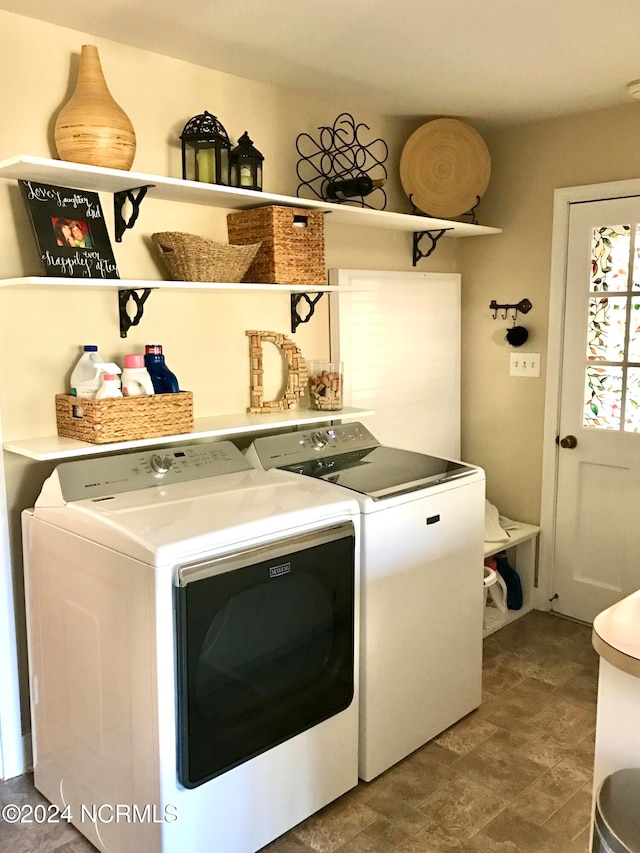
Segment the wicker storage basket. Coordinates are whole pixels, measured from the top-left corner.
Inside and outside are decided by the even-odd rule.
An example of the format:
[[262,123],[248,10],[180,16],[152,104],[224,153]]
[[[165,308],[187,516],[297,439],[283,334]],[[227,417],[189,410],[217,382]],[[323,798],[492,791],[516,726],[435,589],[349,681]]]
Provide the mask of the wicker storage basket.
[[165,394],[117,398],[91,399],[61,394],[55,397],[58,435],[98,444],[150,438],[185,433],[193,430],[193,396],[190,391]]
[[[327,282],[324,251],[324,214],[294,207],[267,206],[228,214],[227,219],[229,241],[236,244],[247,244],[260,241],[261,247],[244,277],[245,281],[264,283],[323,285]],[[294,216],[299,222],[294,225]]]
[[248,268],[260,247],[260,243],[255,241],[252,245],[232,245],[220,243],[192,234],[180,232],[160,232],[150,235],[159,255],[173,280],[205,282],[241,282]]

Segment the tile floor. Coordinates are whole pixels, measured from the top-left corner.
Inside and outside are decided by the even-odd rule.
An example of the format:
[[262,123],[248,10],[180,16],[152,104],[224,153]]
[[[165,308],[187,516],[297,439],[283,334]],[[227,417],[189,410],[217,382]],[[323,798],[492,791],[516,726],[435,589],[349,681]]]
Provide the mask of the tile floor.
[[[590,641],[591,628],[535,610],[484,640],[483,704],[479,709],[372,782],[362,784],[263,849],[263,853],[436,853],[447,850],[462,853],[500,853],[519,850],[528,853],[588,853],[598,660]],[[95,849],[72,828],[64,825],[31,827],[9,826],[0,822],[0,850],[10,853],[89,853]],[[0,785],[0,803],[44,802],[26,775]]]

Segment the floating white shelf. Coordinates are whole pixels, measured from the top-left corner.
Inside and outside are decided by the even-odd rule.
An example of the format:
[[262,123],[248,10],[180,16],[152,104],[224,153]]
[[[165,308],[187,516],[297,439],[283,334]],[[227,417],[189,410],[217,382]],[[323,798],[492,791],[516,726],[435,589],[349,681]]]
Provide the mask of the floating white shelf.
[[429,217],[376,210],[354,206],[209,184],[168,177],[91,166],[25,155],[19,155],[0,162],[0,178],[29,180],[100,192],[119,192],[149,186],[146,197],[185,203],[200,204],[238,210],[268,205],[294,206],[311,210],[331,213],[330,222],[341,224],[414,232],[447,229],[447,236],[459,237],[487,235],[501,233],[501,229]]
[[288,285],[257,283],[230,283],[163,280],[147,280],[49,277],[45,276],[27,276],[4,279],[0,279],[0,287],[71,287],[102,288],[124,290],[155,289],[188,290],[241,291],[258,291],[284,294],[302,292],[306,293],[340,291],[340,286],[320,285]]
[[202,439],[245,434],[300,425],[304,426],[348,419],[357,419],[374,414],[372,410],[345,407],[341,411],[325,412],[304,409],[262,414],[239,413],[195,419],[193,432],[148,439],[101,444],[94,444],[54,435],[46,437],[5,441],[3,446],[6,451],[39,461],[72,459],[83,456],[102,454],[129,449],[188,442]]

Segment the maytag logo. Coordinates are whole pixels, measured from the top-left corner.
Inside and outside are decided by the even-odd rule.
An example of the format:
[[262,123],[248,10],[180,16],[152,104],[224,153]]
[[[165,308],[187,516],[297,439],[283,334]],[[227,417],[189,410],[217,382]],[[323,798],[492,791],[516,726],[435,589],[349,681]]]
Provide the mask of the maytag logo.
[[274,578],[282,576],[291,572],[291,563],[286,563],[277,566],[269,567],[269,574],[270,578]]

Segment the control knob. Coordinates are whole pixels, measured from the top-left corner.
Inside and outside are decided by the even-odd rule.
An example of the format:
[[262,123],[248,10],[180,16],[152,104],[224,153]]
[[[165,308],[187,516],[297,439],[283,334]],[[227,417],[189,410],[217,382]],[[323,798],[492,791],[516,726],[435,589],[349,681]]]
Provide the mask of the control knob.
[[322,449],[328,442],[328,437],[320,431],[316,431],[311,434],[311,441],[314,447],[318,449]]
[[166,454],[153,454],[150,460],[151,469],[158,475],[165,475],[172,467],[172,460],[170,456]]

